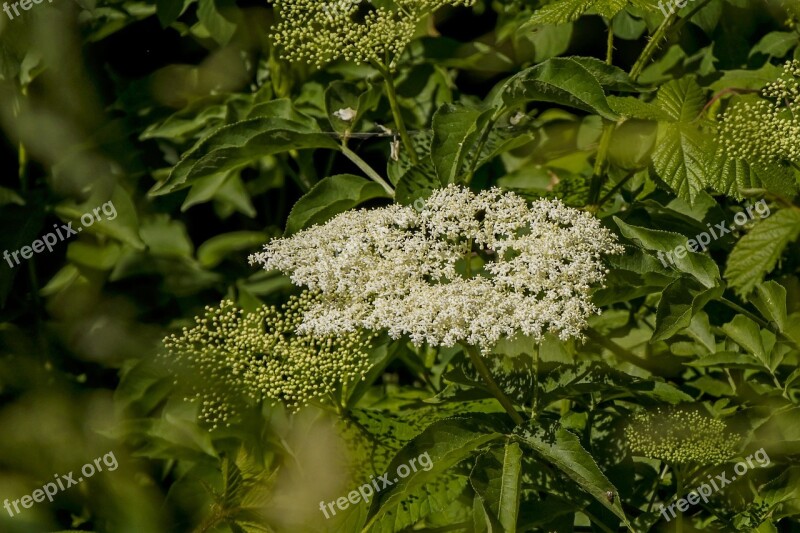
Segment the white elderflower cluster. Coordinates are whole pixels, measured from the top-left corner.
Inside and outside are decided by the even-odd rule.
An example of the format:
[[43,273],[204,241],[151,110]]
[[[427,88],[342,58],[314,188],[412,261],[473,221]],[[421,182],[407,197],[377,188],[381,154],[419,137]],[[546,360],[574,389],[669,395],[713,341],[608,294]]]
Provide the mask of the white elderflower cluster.
[[230,425],[230,420],[238,414],[249,399],[255,401],[267,400],[283,402],[289,408],[296,409],[315,400],[324,401],[342,384],[363,378],[370,365],[367,357],[368,340],[359,332],[347,332],[337,335],[314,336],[296,332],[305,312],[315,301],[315,297],[306,292],[298,297],[292,297],[281,310],[266,305],[247,314],[228,299],[216,307],[207,306],[204,315],[195,319],[195,325],[165,339],[166,357],[181,370],[190,372],[187,381],[191,383],[192,395],[189,399],[200,402],[200,418],[215,427],[221,424]]
[[453,185],[434,192],[421,210],[401,205],[342,213],[325,224],[308,228],[290,237],[268,242],[263,252],[252,255],[249,261],[290,274],[293,283],[321,293],[321,299],[309,308],[300,330],[316,334],[329,334],[342,331],[385,330],[394,339],[406,334],[414,343],[447,346],[462,342],[488,350],[501,338],[521,333],[539,339],[548,330],[563,338],[580,337],[588,316],[599,312],[590,300],[590,287],[603,282],[607,272],[600,256],[622,252],[613,235],[589,213],[566,207],[559,200],[538,200],[529,207],[523,198],[496,188],[476,194],[465,188]]
[[435,10],[446,5],[471,5],[475,0],[395,0],[374,5],[365,0],[274,0],[280,19],[271,36],[283,51],[283,57],[289,61],[304,61],[319,67],[338,58],[359,63],[374,61],[385,63],[387,55],[398,56],[412,39],[421,20]]
[[775,81],[767,85],[762,91],[762,96],[771,99],[738,102],[731,106],[721,117],[719,136],[721,146],[717,156],[746,160],[753,162],[790,161],[800,160],[800,118],[794,115],[800,100],[800,61],[794,60],[785,63],[782,75]]

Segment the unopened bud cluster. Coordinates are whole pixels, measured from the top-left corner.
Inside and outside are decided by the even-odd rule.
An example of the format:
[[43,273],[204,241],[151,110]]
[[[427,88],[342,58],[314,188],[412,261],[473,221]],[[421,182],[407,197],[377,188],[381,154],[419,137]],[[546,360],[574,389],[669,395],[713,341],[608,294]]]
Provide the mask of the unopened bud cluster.
[[358,63],[377,62],[383,64],[388,56],[393,57],[399,56],[415,35],[419,23],[425,16],[446,5],[471,5],[475,0],[395,0],[374,5],[368,1],[336,0],[274,0],[280,19],[271,36],[282,51],[282,56],[289,62],[304,62],[320,67],[331,61],[341,58]]
[[726,425],[723,421],[706,416],[696,411],[685,409],[658,409],[651,412],[640,412],[635,414],[631,422],[624,431],[631,450],[637,455],[661,460],[671,464],[684,464],[689,463],[705,465],[721,464],[735,455],[736,438],[728,432]]
[[721,117],[719,134],[720,146],[718,156],[752,162],[800,161],[800,118],[796,116],[800,99],[800,61],[794,60],[785,63],[782,74],[777,80],[769,84],[760,92],[765,99],[752,98],[744,99],[733,104]]
[[314,336],[296,332],[305,311],[316,298],[305,292],[300,297],[292,297],[280,310],[270,306],[263,306],[252,312],[245,312],[228,299],[216,307],[206,307],[204,315],[195,318],[195,325],[165,339],[166,357],[181,370],[195,374],[189,379],[192,395],[188,399],[200,402],[200,418],[215,427],[229,423],[245,404],[263,400],[283,402],[289,408],[296,409],[313,401],[325,401],[342,384],[362,379],[369,366],[367,354],[368,340],[360,332],[345,332],[335,335]]

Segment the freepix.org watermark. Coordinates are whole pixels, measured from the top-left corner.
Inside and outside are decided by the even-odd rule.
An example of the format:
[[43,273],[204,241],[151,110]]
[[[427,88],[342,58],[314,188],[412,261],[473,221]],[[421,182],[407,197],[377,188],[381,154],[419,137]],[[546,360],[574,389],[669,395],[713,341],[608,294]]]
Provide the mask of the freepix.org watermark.
[[31,495],[25,495],[20,498],[12,500],[4,499],[3,506],[8,511],[9,516],[13,517],[21,512],[20,505],[24,509],[30,509],[34,503],[39,503],[47,499],[52,502],[54,497],[58,492],[67,490],[74,485],[76,485],[91,477],[96,473],[103,471],[103,465],[107,466],[107,471],[115,471],[118,467],[118,463],[113,452],[110,451],[101,457],[94,459],[93,463],[88,463],[82,466],[80,473],[84,475],[75,480],[73,471],[64,475],[54,474],[55,481],[46,483],[39,489],[34,490]]
[[[709,473],[708,478],[708,482],[704,482],[688,493],[685,498],[681,498],[666,507],[661,505],[660,512],[668,522],[677,516],[674,509],[677,505],[678,512],[684,512],[688,510],[691,505],[697,505],[702,498],[703,503],[708,503],[708,498],[715,493],[745,474],[750,469],[755,468],[753,461],[754,458],[758,466],[765,467],[769,465],[771,461],[763,447],[756,452],[748,456],[745,461],[739,462],[734,466],[734,474],[729,479],[726,472],[717,475],[713,478]],[[667,510],[672,515],[668,515]]]
[[[705,252],[708,245],[714,240],[716,240],[733,231],[735,228],[727,226],[727,221],[723,221],[712,226],[712,223],[707,224],[708,231],[696,235],[694,239],[688,239],[686,246],[678,246],[671,251],[665,252],[658,251],[657,256],[661,261],[664,267],[668,267],[668,263],[675,264],[675,257],[680,259],[684,258],[689,251],[696,252],[700,249]],[[754,219],[754,211],[759,215],[761,219],[767,218],[771,213],[770,209],[766,201],[762,199],[754,204],[745,206],[745,211],[738,212],[734,217],[734,223],[738,226],[742,226],[749,221]]]
[[428,471],[433,467],[433,463],[430,458],[427,451],[418,457],[410,459],[408,464],[402,464],[397,467],[396,476],[393,481],[389,479],[388,472],[374,479],[374,476],[370,476],[370,482],[363,484],[356,490],[351,491],[347,497],[341,497],[334,501],[327,503],[323,501],[320,502],[320,509],[327,520],[336,514],[335,506],[340,510],[345,510],[352,504],[354,505],[362,501],[367,503],[371,497],[385,488],[389,487],[398,482],[401,478],[405,478],[413,472],[417,472],[417,462],[423,471]]
[[[34,253],[42,253],[46,247],[49,252],[53,252],[53,246],[59,242],[63,241],[80,232],[86,227],[89,227],[95,223],[101,221],[100,213],[105,214],[105,219],[109,221],[114,220],[117,216],[117,212],[112,202],[108,201],[101,206],[96,208],[91,212],[84,213],[80,218],[82,226],[77,228],[72,227],[72,220],[65,225],[54,224],[55,232],[51,232],[46,234],[40,239],[33,241],[30,246],[24,246],[18,250],[10,252],[4,249],[3,257],[8,263],[11,269],[20,264],[19,256],[21,255],[23,259],[30,259]],[[14,261],[12,264],[12,257]]]
[[664,0],[660,0],[658,6],[664,15],[666,17],[675,12],[676,8],[681,9],[689,3],[696,1],[694,0],[667,0],[665,9]]
[[[17,8],[19,5],[24,11],[30,10],[33,5],[42,3],[43,0],[23,0],[11,3],[10,8],[8,2],[3,3],[3,10],[12,21],[14,18],[9,10],[12,8],[16,16],[20,16],[20,12]],[[54,0],[49,0],[50,4]]]

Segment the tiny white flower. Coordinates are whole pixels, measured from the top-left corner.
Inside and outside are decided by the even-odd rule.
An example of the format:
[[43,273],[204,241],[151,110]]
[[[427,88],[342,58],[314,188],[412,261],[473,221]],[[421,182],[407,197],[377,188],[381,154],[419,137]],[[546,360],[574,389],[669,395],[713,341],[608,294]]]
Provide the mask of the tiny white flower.
[[351,122],[357,115],[357,111],[349,107],[341,109],[339,109],[332,114],[337,118],[343,121],[347,122]]

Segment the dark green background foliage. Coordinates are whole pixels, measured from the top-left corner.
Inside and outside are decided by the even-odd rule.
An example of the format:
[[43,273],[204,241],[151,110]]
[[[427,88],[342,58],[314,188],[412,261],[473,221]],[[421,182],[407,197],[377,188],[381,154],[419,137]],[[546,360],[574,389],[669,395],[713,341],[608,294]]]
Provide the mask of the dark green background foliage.
[[[15,499],[113,449],[120,465],[11,518],[0,509],[0,531],[197,532],[438,531],[799,531],[800,499],[800,281],[798,161],[758,162],[725,158],[716,133],[717,115],[776,78],[784,61],[800,57],[796,0],[696,0],[666,20],[653,0],[479,0],[471,7],[444,8],[422,23],[393,72],[399,109],[418,161],[400,144],[398,161],[391,158],[392,135],[377,134],[397,127],[380,69],[339,60],[320,68],[285,61],[268,36],[277,16],[271,3],[248,0],[57,0],[37,5],[12,21],[0,14],[0,118],[4,130],[0,195],[0,250],[13,251],[110,200],[119,214],[15,268],[0,262],[0,499]],[[528,198],[550,197],[595,213],[626,247],[626,254],[610,258],[607,284],[592,296],[604,313],[591,319],[584,342],[511,338],[494,349],[491,371],[526,422],[515,428],[458,348],[440,349],[379,337],[371,351],[374,368],[333,413],[329,405],[292,412],[266,404],[252,405],[228,428],[213,430],[197,420],[197,404],[185,400],[187,381],[161,354],[161,339],[227,296],[245,309],[283,302],[297,291],[286,277],[249,266],[246,258],[271,238],[296,232],[351,208],[410,203],[449,183],[468,183],[475,191],[497,185]],[[633,412],[684,404],[726,422],[738,453],[727,465],[677,468],[633,454],[623,432]],[[697,483],[763,447],[771,460],[668,524],[656,510]],[[427,451],[435,465],[387,489],[369,505],[361,503],[326,521],[318,506]],[[761,199],[772,212],[666,267],[656,258]],[[333,112],[350,107],[359,113],[350,123]]]

